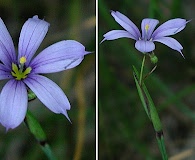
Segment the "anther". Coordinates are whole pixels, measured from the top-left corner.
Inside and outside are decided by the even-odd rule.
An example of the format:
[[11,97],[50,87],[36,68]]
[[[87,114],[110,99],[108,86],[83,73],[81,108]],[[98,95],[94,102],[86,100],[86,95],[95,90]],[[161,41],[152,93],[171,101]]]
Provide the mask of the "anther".
[[26,63],[26,56],[25,58],[24,56],[20,58],[20,64],[22,64]]
[[149,29],[149,24],[146,24],[145,27],[146,33]]

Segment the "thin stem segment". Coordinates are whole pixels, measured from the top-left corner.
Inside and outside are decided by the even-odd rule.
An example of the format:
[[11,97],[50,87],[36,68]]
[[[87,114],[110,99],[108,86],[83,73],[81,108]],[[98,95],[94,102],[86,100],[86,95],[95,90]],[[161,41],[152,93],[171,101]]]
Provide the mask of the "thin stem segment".
[[142,62],[140,74],[139,83],[141,86],[142,82],[143,73],[145,61],[145,54],[142,61]]

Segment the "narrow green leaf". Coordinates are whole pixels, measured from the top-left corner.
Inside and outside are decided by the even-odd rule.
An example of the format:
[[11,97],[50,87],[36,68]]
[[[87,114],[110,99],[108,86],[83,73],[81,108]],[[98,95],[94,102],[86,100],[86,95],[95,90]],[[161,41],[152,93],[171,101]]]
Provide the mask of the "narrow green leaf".
[[47,156],[49,160],[57,160],[57,159],[54,155],[49,145],[49,144],[46,143],[45,145],[41,146],[42,149]]
[[39,142],[45,141],[46,140],[46,136],[44,131],[43,130],[41,126],[37,120],[29,110],[27,110],[27,112],[26,116],[25,121],[30,131],[35,137]]
[[144,83],[142,84],[142,88],[146,96],[149,103],[149,107],[151,119],[154,127],[155,131],[158,132],[162,130],[162,125],[157,111],[153,101]]
[[133,65],[134,74],[134,78],[138,92],[141,102],[144,108],[147,115],[148,115],[149,119],[151,119],[147,105],[147,103],[146,103],[144,95],[139,83],[137,78],[138,74],[138,73],[135,67]]

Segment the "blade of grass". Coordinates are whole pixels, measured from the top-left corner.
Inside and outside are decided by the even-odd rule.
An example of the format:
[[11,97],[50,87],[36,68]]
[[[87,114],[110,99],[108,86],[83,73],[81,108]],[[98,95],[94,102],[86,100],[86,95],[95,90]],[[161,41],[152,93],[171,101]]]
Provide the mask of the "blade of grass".
[[145,98],[141,87],[140,86],[139,82],[138,81],[139,78],[137,77],[139,77],[138,72],[135,67],[136,66],[133,66],[134,74],[134,78],[138,92],[140,99],[142,104],[149,119],[151,120],[150,114],[149,113],[149,109],[146,103],[145,99],[146,97]]

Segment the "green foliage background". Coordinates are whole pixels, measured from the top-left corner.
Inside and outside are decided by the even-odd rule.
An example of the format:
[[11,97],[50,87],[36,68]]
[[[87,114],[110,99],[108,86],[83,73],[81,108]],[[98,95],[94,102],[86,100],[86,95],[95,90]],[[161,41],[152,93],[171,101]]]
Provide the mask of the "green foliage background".
[[[58,158],[62,160],[67,159],[83,160],[88,159],[95,159],[95,53],[87,55],[82,63],[76,68],[59,73],[45,75],[56,82],[63,90],[69,99],[72,107],[68,113],[72,123],[71,123],[62,115],[58,115],[51,112],[37,99],[29,103],[29,108],[37,118],[47,134],[48,141],[53,151]],[[58,41],[72,39],[79,41],[85,46],[87,51],[95,51],[95,0],[76,0],[74,1],[62,0],[6,0],[4,1],[0,1],[0,15],[7,27],[14,41],[17,50],[19,36],[22,26],[27,19],[35,15],[36,15],[50,23],[49,30],[37,53],[52,44]],[[24,159],[33,160],[42,160],[47,159],[34,138],[23,122],[19,127],[6,133],[4,127],[0,126],[0,159],[5,160],[20,160]],[[7,81],[1,81],[1,88]]]
[[[143,55],[134,48],[134,41],[126,38],[116,40],[103,42],[99,47],[99,138],[99,159],[105,159],[110,160],[117,159],[124,160],[128,159],[137,160],[144,160],[142,159],[152,160],[161,159],[156,140],[153,128],[141,104],[134,82],[132,65],[136,65],[136,68],[140,68]],[[161,118],[163,125],[166,146],[170,159],[175,160],[173,156],[189,150],[194,149],[195,143],[194,139],[195,129],[194,120],[195,122],[195,61],[194,46],[195,24],[193,19],[183,31],[174,36],[184,47],[183,52],[186,59],[183,59],[179,52],[173,50],[162,44],[156,43],[155,53],[159,60],[157,70],[146,80],[146,84],[154,101]],[[124,14],[128,17],[140,28],[141,20],[147,17],[159,19],[160,24],[170,19],[180,17],[189,20],[195,17],[194,9],[195,5],[195,1],[167,0],[126,0],[120,1],[98,0],[99,22],[98,39],[99,43],[103,38],[103,34],[114,29],[123,29],[114,19],[110,14],[110,10],[118,11]],[[153,66],[147,58],[146,67],[148,72]],[[190,153],[184,158],[189,159],[194,159],[195,155]]]

